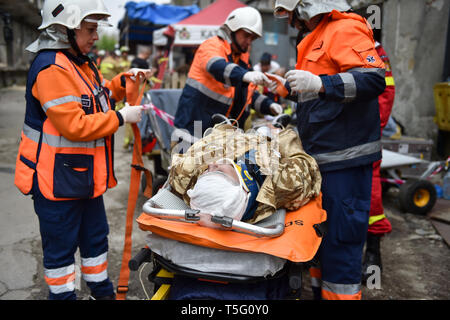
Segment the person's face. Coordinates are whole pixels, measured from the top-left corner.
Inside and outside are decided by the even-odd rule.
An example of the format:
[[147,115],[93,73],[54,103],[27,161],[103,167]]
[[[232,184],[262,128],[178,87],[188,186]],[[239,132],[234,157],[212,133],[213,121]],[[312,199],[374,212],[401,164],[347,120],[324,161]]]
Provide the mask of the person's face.
[[208,170],[207,168],[206,172],[210,172],[219,171],[225,174],[238,184],[239,184],[239,179],[233,165],[229,164],[220,164],[214,163],[208,165]]
[[151,55],[151,51],[147,50],[142,53],[142,58],[145,60],[149,59],[149,58]]
[[79,29],[75,29],[76,41],[77,44],[83,54],[88,54],[95,43],[99,38],[97,31],[97,24],[95,23],[83,21],[81,24]]
[[292,11],[291,10],[288,14],[290,15],[288,17],[289,25],[292,26],[301,32],[304,32],[305,30],[305,26],[304,22],[299,20],[300,19],[295,19],[295,13]]
[[268,64],[261,64],[261,71],[264,72],[269,72],[270,68],[270,63]]
[[235,35],[236,41],[243,51],[243,52],[247,52],[250,48],[253,41],[257,39],[257,35],[254,34],[246,31],[242,29],[236,31]]
[[295,12],[291,11],[288,18],[289,20],[289,25],[293,26],[292,25],[292,22],[294,22],[294,27],[300,31],[301,32],[309,31],[313,31],[321,21],[322,15],[318,15],[314,17],[309,20],[303,20],[295,19]]

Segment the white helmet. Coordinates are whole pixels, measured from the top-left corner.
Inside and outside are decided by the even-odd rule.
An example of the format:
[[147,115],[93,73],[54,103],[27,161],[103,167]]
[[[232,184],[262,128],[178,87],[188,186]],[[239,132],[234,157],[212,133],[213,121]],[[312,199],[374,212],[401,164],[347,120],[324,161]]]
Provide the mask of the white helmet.
[[229,14],[224,24],[233,32],[234,32],[240,29],[244,29],[249,31],[261,37],[262,35],[262,19],[261,15],[258,10],[252,7],[242,7],[234,10]]
[[275,4],[274,13],[275,17],[281,18],[285,18],[288,16],[288,12],[293,12],[296,8],[298,19],[307,21],[315,16],[324,13],[328,13],[334,10],[344,12],[352,9],[346,0],[280,0],[276,0]]
[[[102,0],[45,0],[41,13],[43,21],[41,25],[37,28],[41,30],[55,24],[62,25],[70,29],[78,28],[82,21],[89,15],[101,15],[105,17],[105,19],[110,16],[110,14],[107,9]],[[85,21],[100,23],[105,21],[94,20],[90,19]]]

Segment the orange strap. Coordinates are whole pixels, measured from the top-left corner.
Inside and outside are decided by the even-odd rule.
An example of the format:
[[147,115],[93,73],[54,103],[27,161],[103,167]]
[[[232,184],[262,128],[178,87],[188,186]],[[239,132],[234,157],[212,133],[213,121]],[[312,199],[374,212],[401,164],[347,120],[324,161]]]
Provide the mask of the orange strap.
[[[142,170],[146,176],[147,185],[143,195],[149,198],[151,197],[152,176],[150,171],[144,167],[142,156],[142,146],[140,132],[137,124],[132,124],[132,126],[134,137],[134,144],[131,169],[131,173],[126,220],[125,235],[122,262],[118,282],[116,300],[124,300],[128,291],[129,271],[128,263],[131,258],[132,240],[131,233],[132,235],[133,218],[136,204],[138,197],[141,175]],[[125,74],[126,78],[126,97],[130,105],[140,105],[145,88],[145,81],[139,90],[142,74],[137,75],[135,82],[131,79],[129,74]]]
[[275,77],[267,73],[264,73],[269,79],[277,82],[276,93],[280,96],[284,98],[287,96],[288,96],[289,93],[285,86]]
[[[246,108],[247,104],[244,104],[243,108],[241,109],[240,113],[236,119],[233,120],[235,120],[232,124],[233,126],[237,124],[242,115]],[[234,105],[234,101],[233,101],[226,113],[225,115],[228,119],[232,110]]]

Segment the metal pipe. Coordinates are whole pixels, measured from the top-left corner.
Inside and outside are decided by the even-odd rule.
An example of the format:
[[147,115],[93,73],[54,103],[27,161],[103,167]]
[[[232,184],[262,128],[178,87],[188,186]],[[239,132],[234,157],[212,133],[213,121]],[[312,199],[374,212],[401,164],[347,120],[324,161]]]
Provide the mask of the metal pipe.
[[[241,221],[235,220],[225,217],[212,216],[211,219],[212,222],[222,226],[227,230],[244,233],[255,236],[270,237],[276,237],[281,235],[284,230],[284,224],[280,223],[277,224],[272,227],[261,227],[253,224],[249,224]],[[181,210],[154,208],[148,200],[143,206],[144,213],[155,217],[166,219],[178,220],[186,222],[198,222],[201,215],[206,215],[211,216],[210,214],[200,214],[199,210]]]

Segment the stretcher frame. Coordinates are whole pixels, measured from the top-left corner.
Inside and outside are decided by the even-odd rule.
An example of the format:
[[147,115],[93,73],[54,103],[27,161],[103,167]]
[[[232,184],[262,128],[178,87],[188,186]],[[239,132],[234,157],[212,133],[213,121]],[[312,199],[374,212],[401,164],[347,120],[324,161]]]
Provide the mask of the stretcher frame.
[[[169,190],[169,188],[161,188],[155,196],[148,200],[143,206],[143,212],[156,218],[174,220],[187,223],[198,223],[203,216],[209,221],[216,224],[220,228],[259,237],[279,237],[284,231],[284,218],[277,222],[273,222],[273,219],[266,219],[258,224],[251,224],[224,216],[216,216],[206,213],[202,213],[198,210],[191,209],[187,205],[185,209],[164,209],[158,206],[158,201],[154,198],[164,197],[168,197],[174,200],[181,205],[182,205]],[[286,213],[286,209],[278,209],[275,214],[284,217]]]
[[[154,293],[150,300],[163,300],[169,298],[172,280],[175,275],[182,275],[202,281],[225,284],[230,283],[253,283],[278,278],[288,274],[291,293],[285,298],[290,299],[299,299],[301,295],[302,273],[302,269],[308,269],[311,265],[315,265],[314,261],[303,262],[298,263],[287,260],[283,268],[270,277],[252,276],[215,272],[205,272],[192,269],[177,265],[166,259],[154,252],[147,246],[140,251],[137,255],[130,260],[129,265],[130,270],[137,271],[143,262],[153,263],[153,271],[148,275],[148,280],[155,284]],[[157,194],[147,201],[143,206],[143,213],[161,219],[167,219],[185,223],[197,223],[200,219],[201,213],[188,207],[183,200],[170,192],[170,187],[166,181],[165,187],[159,190]],[[277,219],[266,218],[258,225],[254,225],[231,219],[224,219],[220,216],[210,220],[218,224],[226,230],[245,233],[257,237],[275,237],[281,235],[284,230],[284,219],[286,212],[284,208],[276,211],[278,215]],[[168,202],[171,202],[170,208],[179,207],[184,209],[164,209],[157,206],[167,205]],[[163,203],[158,200],[161,197],[169,200]],[[273,223],[273,221],[278,221],[282,216],[283,223]]]

